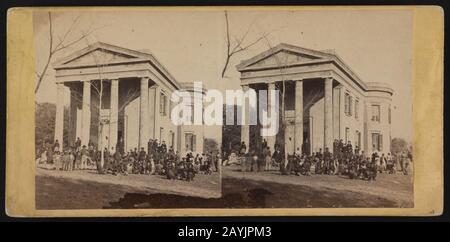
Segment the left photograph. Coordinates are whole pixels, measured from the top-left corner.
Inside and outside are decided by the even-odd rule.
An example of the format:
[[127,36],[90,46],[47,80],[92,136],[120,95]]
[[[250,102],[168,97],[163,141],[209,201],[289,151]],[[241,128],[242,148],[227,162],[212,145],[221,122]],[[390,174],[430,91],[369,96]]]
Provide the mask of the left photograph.
[[[36,209],[115,209],[138,208],[184,208],[221,207],[215,202],[221,195],[219,138],[210,136],[203,126],[176,125],[170,117],[174,104],[171,100],[172,93],[181,91],[192,95],[192,106],[196,97],[203,98],[207,88],[194,88],[194,80],[179,80],[172,72],[172,67],[178,63],[166,57],[162,62],[157,53],[172,51],[160,49],[164,44],[152,45],[150,40],[166,38],[163,31],[150,31],[151,20],[145,21],[147,15],[133,16],[126,25],[117,22],[128,20],[126,16],[116,17],[111,13],[75,12],[56,12],[36,11],[33,18],[36,55],[35,145],[36,149]],[[127,26],[127,32],[121,31],[121,26]],[[152,18],[160,18],[161,14],[156,13]]]

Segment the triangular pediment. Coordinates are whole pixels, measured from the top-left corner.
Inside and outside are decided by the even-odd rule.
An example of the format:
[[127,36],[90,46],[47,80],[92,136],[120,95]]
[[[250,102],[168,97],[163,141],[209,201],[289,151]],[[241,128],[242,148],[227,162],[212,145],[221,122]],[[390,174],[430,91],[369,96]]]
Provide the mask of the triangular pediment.
[[303,63],[311,61],[321,60],[330,58],[330,54],[324,52],[303,48],[295,46],[282,43],[278,45],[251,58],[247,60],[242,61],[237,67],[238,70],[244,70],[248,68],[254,68],[277,67],[284,66],[299,63]]
[[315,59],[319,59],[319,57],[294,52],[286,50],[282,50],[278,52],[271,55],[252,64],[248,65],[248,67],[257,67],[274,66],[287,65],[299,62],[310,61]]
[[55,62],[54,65],[57,68],[72,67],[90,65],[105,65],[110,64],[125,63],[129,61],[143,60],[151,58],[151,54],[146,53],[132,50],[99,42],[92,45],[74,53]]
[[64,65],[81,65],[100,64],[104,64],[117,62],[126,61],[134,58],[138,58],[135,56],[127,55],[122,53],[114,52],[109,50],[101,49],[97,49],[95,50],[90,52],[64,63]]

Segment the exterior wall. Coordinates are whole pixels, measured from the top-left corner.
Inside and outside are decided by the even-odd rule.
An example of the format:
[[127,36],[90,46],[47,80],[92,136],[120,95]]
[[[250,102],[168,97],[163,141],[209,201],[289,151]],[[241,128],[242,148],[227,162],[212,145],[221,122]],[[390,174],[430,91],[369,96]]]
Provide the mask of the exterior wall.
[[[176,151],[181,149],[181,128],[174,125],[170,118],[170,96],[173,91],[180,89],[180,85],[152,55],[102,43],[96,43],[88,48],[78,51],[55,64],[56,83],[63,83],[80,94],[78,98],[83,98],[83,84],[80,80],[87,81],[100,79],[98,63],[91,63],[92,58],[85,56],[94,53],[99,54],[102,65],[102,78],[106,80],[118,80],[118,108],[115,104],[112,109],[119,108],[118,113],[111,113],[110,101],[111,99],[109,82],[104,92],[103,101],[104,105],[99,111],[97,107],[93,108],[98,102],[98,96],[96,97],[91,86],[87,85],[91,92],[89,99],[92,105],[88,116],[91,122],[83,122],[90,124],[89,137],[94,143],[98,143],[98,129],[97,124],[100,114],[109,115],[118,115],[117,128],[118,136],[123,138],[125,152],[138,147],[140,136],[139,131],[146,130],[148,126],[140,127],[140,95],[132,100],[124,100],[129,98],[127,91],[140,90],[141,78],[149,78],[150,87],[144,91],[148,91],[149,97],[148,133],[141,137],[141,143],[143,138],[157,139],[166,143],[168,147],[172,146]],[[69,143],[74,142],[77,136],[81,138],[82,131],[86,131],[82,124],[82,102],[78,101],[71,94],[69,137]],[[159,106],[160,92],[164,92],[167,98],[166,115],[161,115]],[[103,132],[103,146],[111,149],[115,142],[106,142],[106,135],[109,139],[109,125],[105,125]],[[203,150],[203,127],[200,127],[201,133],[197,146]],[[141,145],[147,147],[145,143]]]
[[176,152],[180,149],[177,145],[177,139],[179,135],[177,131],[177,127],[173,124],[170,118],[171,107],[170,102],[170,97],[171,93],[167,90],[163,90],[159,93],[156,93],[156,98],[160,98],[161,92],[165,95],[167,99],[166,111],[166,115],[162,116],[160,113],[160,106],[154,106],[155,110],[155,117],[159,119],[159,121],[156,126],[156,134],[155,132],[156,137],[160,142],[164,141],[169,149],[172,143],[172,133],[174,137],[173,147]]
[[180,154],[183,156],[187,154],[190,150],[187,149],[186,144],[186,134],[192,134],[196,135],[196,139],[195,141],[196,145],[196,149],[191,152],[195,155],[196,154],[200,154],[200,155],[204,152],[203,148],[204,144],[204,139],[203,126],[193,125],[190,125],[186,126],[182,126],[181,129],[181,135],[180,140],[181,146],[180,144],[181,149]]
[[129,151],[133,149],[138,147],[139,137],[139,117],[140,97],[138,97],[125,106],[124,113],[125,117],[124,124],[124,151]]
[[[324,99],[323,97],[313,104],[310,110],[310,115],[312,123],[312,152],[318,152],[321,148],[323,152],[324,140]],[[305,90],[303,91],[307,91],[309,90]]]
[[[295,64],[289,63],[283,71],[283,77],[279,73],[279,66],[272,63],[272,66],[265,66],[272,52],[268,51],[243,62],[238,66],[238,70],[241,74],[241,85],[249,85],[276,82],[284,80],[303,80],[304,104],[309,102],[308,96],[318,89],[324,90],[323,80],[328,77],[333,79],[332,105],[333,109],[332,116],[333,123],[331,132],[333,139],[341,139],[345,142],[350,141],[353,147],[358,143],[360,151],[365,151],[365,155],[371,155],[373,151],[372,142],[372,133],[377,132],[383,135],[381,153],[389,153],[390,145],[390,124],[387,119],[393,90],[385,84],[364,82],[348,67],[337,56],[322,52],[307,51],[284,44],[281,44],[273,49],[281,48],[292,49],[296,54],[309,53],[313,55],[317,54],[318,59],[307,61],[299,61]],[[310,109],[305,111],[305,120],[309,117],[309,127],[305,127],[304,131],[309,132],[311,152],[317,152],[324,149],[324,131],[325,127],[324,118],[324,95],[319,99],[315,99]],[[372,112],[371,108],[372,103],[380,104],[380,122],[371,121]],[[352,99],[351,114],[345,114],[345,93],[349,94]],[[355,116],[355,100],[358,100],[358,117]],[[286,106],[291,106],[294,97],[286,101]],[[262,63],[263,68],[254,63]],[[286,52],[287,57],[293,53]],[[284,133],[290,133],[287,129]],[[292,93],[288,91],[288,95]]]
[[[179,146],[177,145],[179,136],[177,128],[170,119],[170,107],[169,102],[166,107],[166,116],[161,116],[160,111],[159,100],[155,100],[160,98],[161,89],[155,88],[157,90],[149,102],[150,121],[155,123],[150,125],[149,134],[150,139],[156,139],[160,142],[165,141],[168,148],[170,148],[172,137],[172,132],[174,135],[173,142],[175,151],[179,150]],[[124,137],[126,150],[137,148],[139,139],[139,126],[140,104],[140,96],[128,104],[125,108],[125,116],[126,116]],[[163,93],[167,96],[167,100],[169,100],[170,96],[167,91]],[[149,90],[153,88],[155,87],[150,87]]]
[[[366,99],[367,112],[368,116],[367,122],[368,132],[368,146],[369,155],[376,151],[379,153],[390,153],[391,131],[391,126],[388,119],[391,100],[391,98],[389,94],[382,92],[368,92],[368,95]],[[372,133],[378,133],[382,134],[382,149],[378,151],[373,149],[372,142]],[[373,104],[380,105],[380,121],[378,122],[372,120],[372,111],[371,109]]]
[[[192,151],[193,155],[199,154],[201,155],[204,151],[204,129],[203,125],[182,125],[179,130],[179,139],[180,137],[179,145],[180,155],[185,156],[188,152]],[[182,83],[184,90],[190,93],[192,102],[192,109],[195,102],[202,102],[204,95],[205,91],[204,89],[200,91],[196,89],[194,89],[192,83]],[[189,150],[186,143],[186,134],[192,134],[196,136],[195,143],[195,150]],[[204,107],[202,107],[202,115],[204,110]],[[192,110],[192,115],[194,114],[194,110]]]
[[[172,105],[170,101],[171,90],[165,87],[155,88],[155,86],[149,86],[149,94],[153,90],[154,94],[149,97],[149,104],[150,120],[155,123],[150,125],[149,136],[152,139],[156,139],[160,142],[164,141],[169,149],[172,144],[175,151],[179,151],[183,156],[188,152],[180,147],[185,147],[185,133],[192,133],[196,135],[196,149],[194,153],[203,154],[203,149],[204,137],[203,126],[187,126],[179,127],[172,123],[170,116]],[[126,152],[138,147],[139,135],[140,95],[123,107],[123,113],[118,114],[124,116],[123,138],[124,144],[124,150]],[[82,123],[81,116],[82,112],[80,99],[81,95],[78,90],[79,97],[71,96],[71,124],[69,132],[74,143],[76,138],[81,136]],[[130,83],[124,84],[128,79],[121,79],[119,82],[119,96],[126,95],[130,88],[136,88]],[[110,92],[105,88],[104,95],[104,107],[101,111],[101,116],[108,115],[110,111],[109,106]],[[164,93],[167,99],[166,110],[166,115],[161,116],[159,103],[160,93]],[[109,125],[105,125],[103,132],[103,147],[111,148],[109,142],[106,138],[109,134]],[[91,116],[91,131],[93,131],[99,115],[93,112]],[[97,143],[98,137],[96,129],[95,132],[91,132],[91,138],[93,142]],[[91,94],[91,101],[92,105],[98,105],[98,98]]]
[[[365,98],[360,92],[356,92],[355,90],[344,85],[343,89],[344,93],[343,97],[345,97],[345,93],[348,93],[352,99],[351,115],[345,114],[344,111],[346,110],[342,110],[343,120],[342,118],[343,124],[342,134],[340,135],[340,139],[342,139],[346,144],[349,140],[351,143],[354,150],[357,143],[357,139],[356,132],[358,131],[361,136],[361,142],[359,148],[361,150],[365,150],[364,141],[365,137],[364,136],[364,104]],[[355,105],[357,99],[359,101],[358,110],[358,119],[355,115],[356,110]],[[346,131],[347,127],[349,130],[349,134],[346,140],[345,135]],[[342,100],[344,102],[346,101]]]
[[[375,132],[382,134],[382,153],[387,153],[390,149],[390,125],[388,121],[388,112],[391,100],[390,94],[383,92],[364,92],[345,85],[334,87],[333,94],[333,133],[335,139],[342,139],[346,144],[349,140],[355,149],[358,142],[357,130],[360,136],[359,151],[365,151],[369,155],[373,153],[372,142],[372,133]],[[309,113],[312,123],[311,127],[312,131],[311,137],[312,139],[312,152],[317,152],[324,149],[324,98],[322,97],[311,106]],[[371,108],[371,104],[379,104],[381,109],[381,118],[380,123],[371,121],[371,117],[372,113]],[[345,114],[344,104],[340,104],[341,101],[340,96],[342,96],[342,102],[344,103],[345,94],[349,94],[352,99],[351,110],[351,115]],[[358,108],[358,117],[356,117],[356,108]],[[367,119],[367,131],[364,125]],[[348,138],[345,137],[348,128]],[[356,107],[356,100],[358,100],[358,107]],[[311,91],[305,88],[304,92]],[[339,94],[342,90],[343,94]],[[342,123],[338,122],[342,119]]]

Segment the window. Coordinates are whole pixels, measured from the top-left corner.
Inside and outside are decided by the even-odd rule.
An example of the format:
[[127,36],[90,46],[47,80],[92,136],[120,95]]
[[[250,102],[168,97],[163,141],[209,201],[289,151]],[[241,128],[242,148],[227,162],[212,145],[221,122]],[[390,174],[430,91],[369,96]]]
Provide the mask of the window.
[[190,109],[189,117],[191,124],[194,124],[194,108],[193,104],[188,104],[189,108],[190,107],[189,111]]
[[345,101],[344,99],[345,107],[345,114],[351,116],[352,114],[352,98],[349,93],[345,93],[345,99],[344,97]]
[[345,142],[347,143],[349,140],[350,130],[351,129],[347,128],[345,130]]
[[352,115],[353,105],[353,99],[350,95],[349,97],[349,114],[347,115],[351,116]]
[[355,118],[358,119],[359,115],[359,101],[357,98],[355,101]]
[[391,109],[389,106],[388,113],[388,121],[390,125],[391,123]]
[[361,133],[358,131],[356,131],[355,134],[355,147],[356,149],[356,145],[360,150],[361,146]]
[[371,120],[376,122],[380,122],[380,105],[372,105],[372,118]]
[[382,140],[382,135],[379,133],[372,133],[372,144],[373,152],[378,151],[382,151],[382,146],[383,148],[382,142],[383,138]]
[[348,115],[349,114],[350,106],[350,98],[349,100],[350,95],[347,93],[345,93],[344,102],[345,107],[344,109],[344,113]]
[[166,116],[167,114],[167,96],[165,94],[161,93],[160,96],[160,115],[162,116]]
[[185,136],[185,141],[186,151],[190,151],[195,152],[196,150],[196,135],[195,135],[191,133],[186,133]]

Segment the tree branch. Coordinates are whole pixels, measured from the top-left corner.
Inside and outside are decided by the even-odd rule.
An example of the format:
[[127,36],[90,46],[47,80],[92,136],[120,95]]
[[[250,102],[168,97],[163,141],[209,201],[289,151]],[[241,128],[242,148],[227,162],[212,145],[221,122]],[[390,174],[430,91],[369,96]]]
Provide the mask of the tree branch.
[[65,33],[61,37],[57,37],[59,41],[55,45],[55,39],[53,31],[53,25],[51,12],[48,12],[49,26],[49,53],[45,62],[44,68],[42,70],[40,74],[36,72],[38,80],[37,79],[37,84],[35,89],[35,93],[37,93],[45,76],[48,69],[50,63],[53,58],[54,54],[62,50],[70,47],[76,44],[85,39],[90,35],[96,31],[104,27],[94,28],[90,28],[85,32],[81,31],[81,35],[77,38],[71,41],[68,41],[69,36],[72,34],[75,29],[75,26],[79,23],[80,16],[77,16],[72,22]]
[[225,62],[224,66],[222,70],[222,78],[224,77],[228,67],[231,58],[236,54],[246,50],[251,47],[255,45],[265,38],[269,34],[265,34],[253,41],[246,45],[243,44],[245,41],[256,20],[256,17],[248,27],[245,33],[239,38],[236,37],[234,38],[235,44],[232,45],[235,47],[231,47],[230,34],[229,25],[228,12],[226,11],[223,13],[225,14],[226,30],[226,38],[227,50]]

